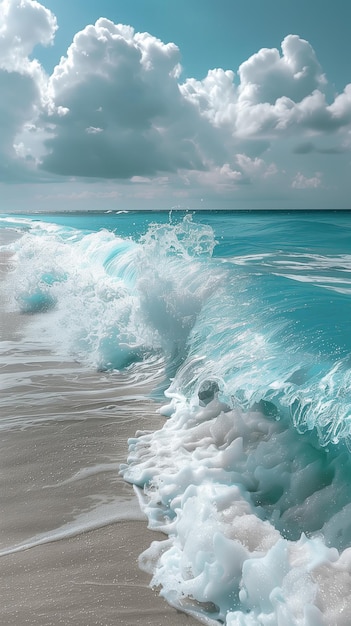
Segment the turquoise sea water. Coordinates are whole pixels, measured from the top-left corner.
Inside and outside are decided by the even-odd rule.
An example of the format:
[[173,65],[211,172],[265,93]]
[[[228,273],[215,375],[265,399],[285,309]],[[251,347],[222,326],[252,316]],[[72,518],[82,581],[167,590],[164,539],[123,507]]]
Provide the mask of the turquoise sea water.
[[228,626],[350,624],[351,600],[347,600],[351,574],[351,402],[350,387],[351,221],[349,212],[223,212],[141,212],[2,215],[0,228],[16,230],[19,236],[9,247],[14,254],[14,269],[11,275],[14,308],[31,317],[31,327],[66,358],[75,358],[96,369],[134,371],[146,361],[162,357],[165,364],[164,382],[152,392],[166,421],[159,431],[139,434],[129,442],[129,457],[120,469],[125,479],[134,484],[150,526],[168,535],[140,558],[168,601],[207,624],[224,623]]

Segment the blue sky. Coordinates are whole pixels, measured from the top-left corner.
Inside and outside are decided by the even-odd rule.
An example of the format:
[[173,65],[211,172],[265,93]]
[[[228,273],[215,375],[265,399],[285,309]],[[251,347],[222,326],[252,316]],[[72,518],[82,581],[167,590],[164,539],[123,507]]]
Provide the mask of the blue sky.
[[349,33],[351,3],[341,0],[75,0],[71,4],[63,0],[0,0],[0,162],[1,210],[91,209],[156,208],[350,208],[349,197],[351,166],[351,40]]

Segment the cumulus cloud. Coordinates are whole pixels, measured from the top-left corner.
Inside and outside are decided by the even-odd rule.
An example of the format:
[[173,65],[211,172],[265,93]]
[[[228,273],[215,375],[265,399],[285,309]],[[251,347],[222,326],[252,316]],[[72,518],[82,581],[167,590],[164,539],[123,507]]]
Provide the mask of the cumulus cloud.
[[16,138],[26,125],[37,119],[43,106],[45,89],[45,76],[37,60],[30,60],[29,55],[37,44],[49,44],[53,39],[56,28],[56,19],[47,9],[34,0],[3,0],[0,4],[0,131],[1,138],[0,151],[0,179],[11,181],[28,177],[28,153],[24,147],[19,151]]
[[129,26],[117,25],[106,19],[102,18],[76,35],[66,55],[55,69],[49,83],[49,91],[52,103],[50,122],[54,124],[53,137],[47,141],[48,154],[43,159],[43,168],[59,174],[113,178],[129,178],[136,175],[143,176],[153,175],[161,171],[176,171],[180,169],[202,169],[204,165],[200,150],[195,140],[197,129],[207,123],[196,117],[196,111],[181,95],[178,84],[180,52],[174,43],[165,44],[147,33],[137,33]]
[[328,108],[329,113],[333,119],[337,121],[341,125],[346,125],[350,124],[351,120],[351,84],[347,84],[342,94],[338,95],[333,102]]
[[32,52],[35,46],[39,44],[47,45],[53,42],[55,32],[57,28],[57,24],[55,16],[41,4],[35,0],[2,0],[0,3],[0,66],[9,70],[28,71],[30,67],[38,64],[34,61],[29,61],[28,57]]
[[294,189],[314,189],[321,186],[321,172],[316,172],[314,176],[310,177],[306,177],[300,172],[298,172],[291,183],[291,187]]
[[199,110],[200,114],[208,119],[217,127],[227,124],[231,124],[235,118],[236,112],[237,90],[234,84],[235,75],[233,71],[219,68],[218,69],[210,70],[205,78],[200,81],[193,78],[188,79],[180,88],[184,98],[193,104]]
[[55,16],[36,0],[0,0],[0,129],[2,140],[0,147],[0,179],[9,180],[41,173],[66,178],[77,177],[131,182],[131,193],[143,192],[153,184],[159,194],[172,184],[174,194],[186,195],[192,184],[224,194],[246,189],[271,189],[280,182],[294,191],[305,189],[316,190],[328,183],[320,161],[307,169],[304,164],[307,159],[340,158],[351,149],[351,84],[333,98],[312,45],[297,35],[287,35],[279,47],[259,50],[237,68],[211,68],[203,79],[189,78],[182,82],[181,57],[176,43],[165,43],[148,33],[138,33],[130,26],[114,23],[104,17],[78,32],[51,75],[46,76],[38,61],[30,57],[36,45],[49,45],[53,40],[57,26]]
[[265,103],[274,104],[278,99],[283,97],[296,102],[300,102],[313,91],[325,85],[326,80],[313,49],[309,43],[296,35],[288,35],[283,41],[281,46],[282,54],[276,49],[262,49],[247,60],[239,67],[240,85],[239,93],[241,101],[247,101],[252,104]]
[[210,190],[215,191],[219,198],[231,192],[235,192],[244,187],[249,186],[253,187],[258,184],[261,188],[267,182],[272,179],[276,182],[276,177],[279,173],[277,166],[272,163],[268,164],[262,159],[257,157],[251,158],[244,154],[236,154],[232,164],[226,163],[220,166],[213,164],[205,171],[188,173],[185,179],[187,186],[201,187],[206,193]]
[[202,82],[189,78],[181,88],[184,97],[196,106],[200,114],[219,127],[226,127],[237,140],[250,137],[272,139],[289,134],[303,133],[307,131],[322,132],[334,131],[351,123],[351,85],[346,86],[344,92],[336,97],[333,103],[328,104],[325,93],[327,82],[313,49],[309,43],[296,35],[288,35],[282,42],[280,55],[278,49],[265,48],[254,54],[239,67],[237,85],[235,81],[235,74],[231,71],[211,70]]

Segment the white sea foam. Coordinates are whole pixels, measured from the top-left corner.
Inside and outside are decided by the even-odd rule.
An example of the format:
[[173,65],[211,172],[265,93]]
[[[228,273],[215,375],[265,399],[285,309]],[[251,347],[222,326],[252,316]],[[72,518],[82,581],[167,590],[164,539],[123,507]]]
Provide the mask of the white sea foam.
[[339,553],[334,545],[348,546],[351,540],[351,528],[344,522],[349,513],[343,477],[325,451],[321,452],[282,422],[278,422],[258,411],[246,413],[237,408],[230,409],[216,397],[205,406],[190,405],[176,393],[161,412],[171,416],[160,431],[130,440],[128,464],[122,468],[124,477],[137,486],[141,505],[149,520],[149,527],[169,535],[164,541],[156,542],[141,556],[140,565],[152,574],[152,585],[163,587],[161,592],[172,605],[190,612],[206,623],[216,619],[230,626],[277,625],[311,626],[332,624],[347,625],[351,619],[351,600],[344,597],[345,589],[351,586],[351,561],[349,548]]

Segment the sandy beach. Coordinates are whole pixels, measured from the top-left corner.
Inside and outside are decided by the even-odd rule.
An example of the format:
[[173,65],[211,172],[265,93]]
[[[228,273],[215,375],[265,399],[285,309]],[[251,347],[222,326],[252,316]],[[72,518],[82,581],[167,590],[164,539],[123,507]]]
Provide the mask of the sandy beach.
[[[76,362],[67,363],[37,341],[28,342],[24,339],[23,328],[32,320],[8,310],[6,292],[2,289],[0,361],[0,431],[0,524],[1,588],[0,623],[6,626],[103,626],[122,625],[182,626],[198,623],[193,619],[173,609],[149,587],[149,577],[138,568],[138,555],[154,541],[163,537],[148,530],[131,486],[125,483],[118,474],[119,463],[126,461],[127,439],[139,429],[153,429],[160,423],[154,402],[147,397],[147,384],[140,379],[128,386],[126,378],[116,373],[94,372]],[[6,276],[9,260],[3,256],[1,266],[2,276]]]

